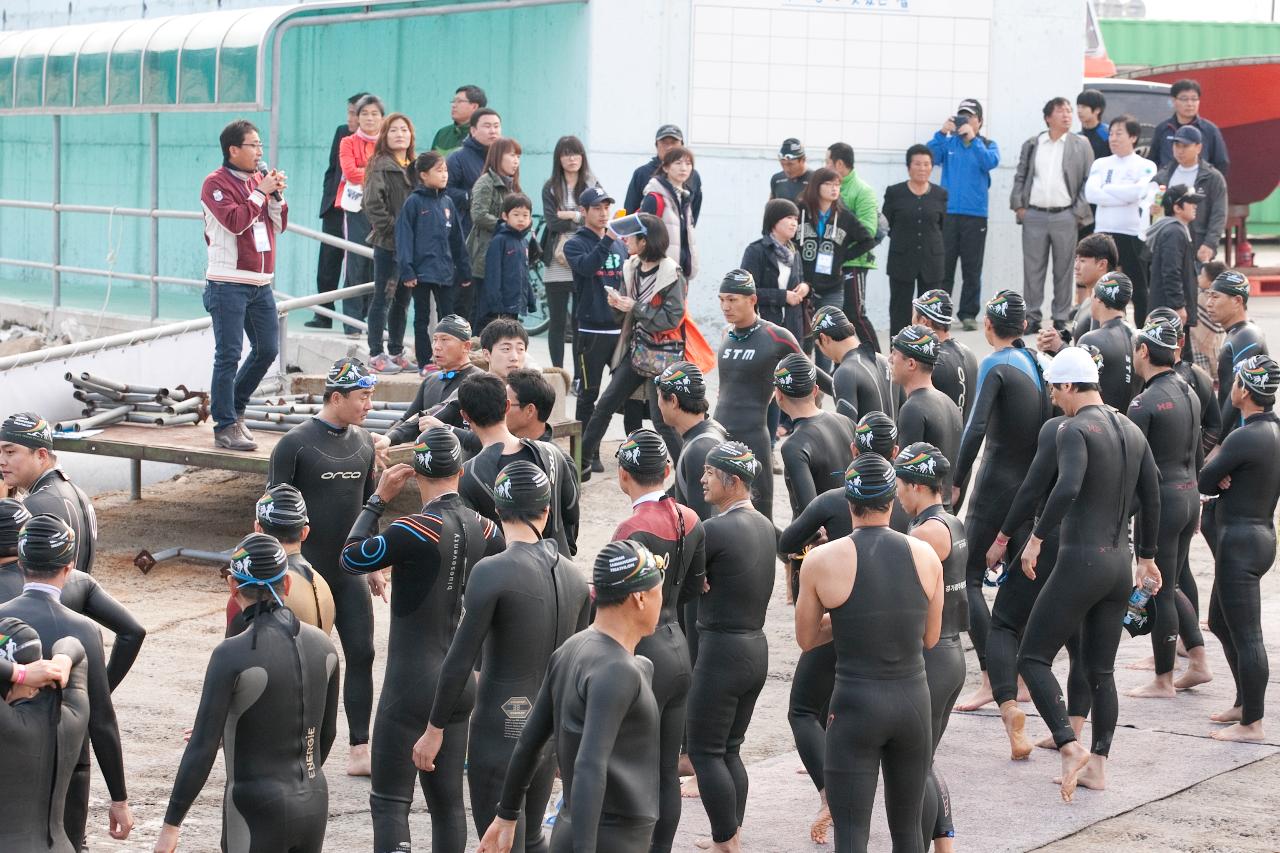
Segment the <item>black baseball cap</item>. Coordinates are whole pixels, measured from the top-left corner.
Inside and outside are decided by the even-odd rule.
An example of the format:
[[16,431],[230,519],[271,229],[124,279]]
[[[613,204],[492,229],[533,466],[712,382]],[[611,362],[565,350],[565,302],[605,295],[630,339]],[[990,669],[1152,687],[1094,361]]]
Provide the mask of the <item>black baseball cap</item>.
[[580,208],[587,208],[604,203],[614,204],[617,201],[609,195],[603,188],[596,186],[592,186],[584,190],[579,196],[577,201]]
[[779,158],[789,160],[805,158],[806,154],[803,145],[799,139],[795,138],[787,138],[781,145],[779,153]]
[[659,127],[655,135],[655,142],[664,138],[674,138],[683,145],[684,140],[683,133],[679,126],[672,124],[665,124]]
[[1201,144],[1203,141],[1203,136],[1200,130],[1194,126],[1189,124],[1180,126],[1171,139],[1174,143],[1191,144]]
[[1167,189],[1164,196],[1164,202],[1171,208],[1180,203],[1192,203],[1199,204],[1205,200],[1205,196],[1197,192],[1193,187],[1189,187],[1183,184],[1177,184]]
[[980,119],[983,118],[983,110],[979,100],[968,98],[961,101],[957,109],[957,114],[966,113],[972,114]]

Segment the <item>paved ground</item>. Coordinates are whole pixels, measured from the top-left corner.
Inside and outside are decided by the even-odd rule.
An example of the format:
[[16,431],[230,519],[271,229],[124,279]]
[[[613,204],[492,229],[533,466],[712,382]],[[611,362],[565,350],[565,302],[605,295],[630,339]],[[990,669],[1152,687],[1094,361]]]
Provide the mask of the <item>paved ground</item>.
[[[998,720],[988,712],[954,715],[937,760],[951,787],[961,850],[1075,852],[1129,849],[1197,853],[1275,853],[1280,847],[1274,816],[1280,807],[1280,725],[1273,725],[1264,746],[1222,744],[1209,739],[1208,713],[1230,704],[1229,676],[1216,639],[1206,633],[1216,681],[1169,701],[1122,699],[1108,792],[1081,791],[1073,805],[1062,805],[1050,780],[1057,765],[1055,754],[1039,750],[1027,763],[1011,764]],[[261,479],[218,472],[202,472],[150,488],[141,506],[116,493],[97,497],[102,533],[99,575],[106,586],[136,612],[151,633],[135,668],[116,694],[137,828],[129,842],[112,842],[105,832],[105,789],[95,777],[92,840],[93,850],[149,850],[157,832],[182,747],[182,731],[194,717],[205,661],[221,636],[225,591],[213,566],[178,562],[163,563],[145,578],[128,562],[141,547],[154,550],[176,544],[225,549],[243,534],[250,503],[261,493]],[[807,828],[817,797],[799,768],[786,720],[786,700],[797,655],[791,613],[778,583],[769,609],[770,675],[744,749],[753,782],[743,848],[752,851],[822,850],[808,841]],[[345,777],[345,718],[340,718],[340,739],[327,767],[331,792],[329,850],[369,849],[368,780]],[[587,483],[583,496],[582,566],[586,566],[627,510],[611,473]],[[183,850],[216,851],[223,766],[220,759],[185,828]],[[1280,572],[1264,579],[1264,624],[1272,657],[1280,661]],[[689,851],[708,830],[700,802],[687,799],[677,849]],[[1192,563],[1204,596],[1212,582],[1212,566],[1202,540],[1196,540]],[[1280,336],[1280,301],[1258,300],[1254,313],[1274,336]],[[411,823],[421,850],[428,847],[429,819],[419,797]],[[380,682],[387,627],[387,607],[375,602]],[[1146,642],[1126,639],[1120,651],[1121,667],[1150,653]],[[1122,690],[1140,684],[1150,674],[1121,668],[1116,676]],[[888,849],[881,818],[873,826],[872,850]],[[785,491],[779,477],[776,520],[787,521]],[[401,511],[413,509],[414,495],[400,500]],[[973,333],[965,336],[981,353],[985,348]],[[534,352],[545,360],[545,342],[538,340]],[[969,655],[971,682],[976,679],[976,661]],[[1042,723],[1032,720],[1032,734],[1043,733]],[[1277,668],[1269,697],[1276,702]]]

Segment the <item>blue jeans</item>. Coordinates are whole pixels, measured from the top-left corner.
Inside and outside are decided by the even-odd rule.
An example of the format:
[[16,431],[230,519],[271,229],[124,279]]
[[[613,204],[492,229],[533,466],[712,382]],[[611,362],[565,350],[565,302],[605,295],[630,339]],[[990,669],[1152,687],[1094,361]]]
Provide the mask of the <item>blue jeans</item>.
[[[208,281],[203,294],[204,307],[212,318],[215,346],[210,394],[215,429],[222,429],[233,424],[244,411],[250,398],[278,355],[279,347],[278,316],[271,287],[212,281]],[[242,365],[240,361],[245,335],[252,349]]]

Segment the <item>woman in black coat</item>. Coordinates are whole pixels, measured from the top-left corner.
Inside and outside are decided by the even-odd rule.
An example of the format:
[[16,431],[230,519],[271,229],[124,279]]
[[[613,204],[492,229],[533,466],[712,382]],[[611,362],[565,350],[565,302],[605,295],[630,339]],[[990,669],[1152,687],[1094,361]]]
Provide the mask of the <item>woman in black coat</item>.
[[882,212],[889,224],[890,243],[886,271],[890,281],[890,335],[894,335],[911,321],[912,301],[915,296],[940,286],[944,276],[943,226],[947,204],[947,190],[929,181],[933,166],[932,154],[926,145],[916,144],[906,151],[909,180],[886,188]]
[[807,331],[804,327],[805,306],[810,286],[803,282],[803,269],[794,241],[799,222],[799,210],[793,202],[785,199],[773,199],[766,204],[763,221],[762,237],[748,245],[744,252],[740,267],[753,275],[757,289],[758,311],[761,318],[785,327],[799,340],[803,340]]

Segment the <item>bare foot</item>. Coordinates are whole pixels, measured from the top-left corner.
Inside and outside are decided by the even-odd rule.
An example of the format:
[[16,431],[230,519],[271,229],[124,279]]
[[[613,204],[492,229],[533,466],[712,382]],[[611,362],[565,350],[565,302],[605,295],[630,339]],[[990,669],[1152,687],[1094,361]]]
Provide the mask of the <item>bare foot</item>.
[[1026,714],[1012,701],[1007,701],[1000,708],[1002,718],[1010,744],[1011,760],[1026,760],[1034,748],[1025,733]]
[[954,710],[964,712],[977,710],[995,701],[989,679],[984,671],[981,685],[968,695],[955,704]]
[[1127,696],[1135,698],[1148,698],[1167,699],[1176,697],[1176,691],[1171,681],[1158,679],[1144,686],[1126,691]]
[[1241,721],[1242,717],[1242,708],[1238,705],[1226,711],[1217,712],[1210,714],[1211,721],[1222,723],[1232,723]]
[[683,778],[681,785],[681,796],[685,798],[700,798],[700,791],[697,780],[696,775]]
[[347,768],[347,775],[361,777],[371,776],[371,763],[369,745],[365,744],[353,745],[350,749]]
[[1054,750],[1058,749],[1057,745],[1051,733],[1050,734],[1036,743],[1035,746],[1042,749]]
[[1175,679],[1174,685],[1177,690],[1186,690],[1212,681],[1213,677],[1207,666],[1202,666],[1192,663],[1182,674]]
[[1153,655],[1127,665],[1126,668],[1132,670],[1154,671],[1155,667],[1155,660]]
[[1021,703],[1031,702],[1032,700],[1029,690],[1024,681],[1020,676],[1017,681],[1018,687],[1017,701]]
[[1077,742],[1073,741],[1065,745],[1059,750],[1062,762],[1062,772],[1060,784],[1060,793],[1063,801],[1068,803],[1072,802],[1076,788],[1079,783],[1080,774],[1084,771],[1089,762],[1089,753]]
[[[1100,756],[1091,755],[1084,769],[1078,775],[1076,780],[1077,786],[1097,790],[1106,790],[1106,784],[1104,759]],[[1061,785],[1062,777],[1054,777],[1053,783]]]
[[1176,647],[1178,656],[1185,658],[1190,656],[1188,651],[1181,636],[1179,636]]
[[813,843],[820,844],[828,844],[828,834],[833,822],[828,806],[824,803],[815,817],[810,829],[810,836]]
[[678,775],[682,777],[694,775],[694,770],[690,759],[687,754],[681,754],[679,758],[678,767]]
[[1237,723],[1212,733],[1211,737],[1220,741],[1243,742],[1258,742],[1264,739],[1261,720],[1248,725]]

